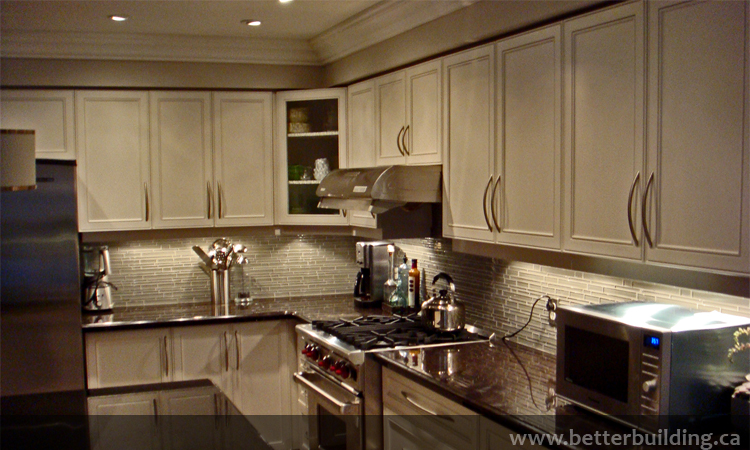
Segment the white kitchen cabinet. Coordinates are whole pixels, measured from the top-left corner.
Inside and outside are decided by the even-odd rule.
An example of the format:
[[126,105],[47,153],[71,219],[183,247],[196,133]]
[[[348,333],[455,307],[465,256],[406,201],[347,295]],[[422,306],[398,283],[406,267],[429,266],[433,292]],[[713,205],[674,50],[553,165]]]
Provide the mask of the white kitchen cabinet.
[[494,107],[494,49],[491,45],[478,48],[443,58],[444,103],[443,128],[444,155],[443,162],[443,228],[446,237],[492,242],[494,237],[489,218],[489,192],[493,184],[495,116]]
[[479,430],[479,415],[451,400],[387,368],[383,368],[384,441],[386,450],[391,450],[411,448],[426,449],[476,449],[478,444]]
[[231,327],[224,325],[207,325],[205,326],[175,327],[171,331],[173,345],[174,379],[178,381],[189,380],[209,379],[218,387],[230,397],[231,381],[230,352],[233,336]]
[[151,229],[151,212],[152,192],[150,184],[149,121],[148,93],[143,91],[77,91],[75,97],[76,136],[78,184],[77,188],[78,202],[79,231]]
[[318,208],[319,199],[315,193],[324,175],[321,171],[315,176],[316,160],[326,160],[329,171],[347,167],[346,110],[346,88],[281,92],[276,94],[276,130],[277,136],[274,162],[276,171],[275,186],[275,223],[287,225],[348,225],[348,220],[341,211]]
[[87,383],[87,389],[157,383],[171,381],[174,375],[171,345],[171,335],[169,329],[155,329],[151,330],[127,330],[85,334],[85,340]]
[[646,191],[644,234],[647,261],[750,274],[750,106],[750,2],[653,2],[648,4],[648,43],[649,47],[648,82],[648,166],[641,179]]
[[269,445],[278,449],[290,448],[293,436],[291,415],[293,402],[297,399],[293,397],[292,374],[296,368],[295,337],[293,322],[286,320],[236,323],[233,328],[235,358],[229,363],[235,365],[231,398],[233,402],[243,414],[247,416]]
[[555,25],[498,42],[496,46],[496,129],[494,184],[489,194],[491,224],[495,230],[495,240],[499,243],[556,249],[561,248],[560,228],[562,153],[562,60],[561,25]]
[[637,212],[638,198],[643,186],[644,140],[644,3],[634,2],[568,20],[564,24],[565,72],[564,145],[566,152],[564,184],[563,248],[568,251],[640,260],[642,256],[640,216]]
[[175,91],[151,91],[149,95],[150,99],[150,136],[151,182],[153,189],[152,211],[154,228],[182,228],[213,226],[212,207],[212,139],[211,94],[207,92]]
[[[375,80],[368,80],[347,87],[347,94],[348,116],[347,118],[349,151],[347,168],[366,168],[376,166],[376,142],[375,103]],[[355,211],[351,210],[347,212],[350,225],[372,228],[376,228],[376,220],[372,213],[365,211]]]
[[2,115],[0,126],[4,129],[35,129],[36,158],[71,160],[76,160],[74,106],[74,90],[30,90],[4,89],[0,94],[0,108]]
[[272,225],[274,221],[273,147],[272,143],[273,135],[272,127],[273,117],[273,94],[269,92],[213,92],[213,160],[215,189],[213,192],[215,196],[213,215],[215,227],[227,226]]
[[402,164],[438,164],[442,161],[441,132],[442,81],[441,60],[438,59],[375,79],[376,103],[376,131],[377,165]]

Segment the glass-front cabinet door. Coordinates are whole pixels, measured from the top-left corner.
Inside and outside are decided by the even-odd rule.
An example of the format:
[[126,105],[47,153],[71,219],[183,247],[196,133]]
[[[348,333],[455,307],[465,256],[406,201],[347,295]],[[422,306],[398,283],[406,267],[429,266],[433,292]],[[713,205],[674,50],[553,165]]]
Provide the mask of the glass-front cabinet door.
[[346,89],[324,89],[320,90],[289,91],[277,93],[276,100],[277,133],[276,146],[276,222],[280,224],[304,224],[347,225],[347,219],[340,210],[322,209],[317,207],[319,201],[316,191],[320,181],[332,171],[346,166]]

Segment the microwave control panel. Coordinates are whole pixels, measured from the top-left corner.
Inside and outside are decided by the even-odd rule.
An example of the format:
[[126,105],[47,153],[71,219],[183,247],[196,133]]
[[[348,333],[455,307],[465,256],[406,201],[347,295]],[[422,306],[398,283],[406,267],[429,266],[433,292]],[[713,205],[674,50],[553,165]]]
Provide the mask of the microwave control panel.
[[[655,430],[658,426],[658,420],[661,388],[660,390],[661,381],[660,376],[662,372],[663,365],[662,356],[662,349],[667,345],[664,341],[664,337],[661,333],[649,331],[644,331],[641,350],[640,367],[640,381],[641,385],[640,396],[640,414],[645,421],[642,425],[646,428]],[[653,423],[649,423],[648,417],[653,418]]]

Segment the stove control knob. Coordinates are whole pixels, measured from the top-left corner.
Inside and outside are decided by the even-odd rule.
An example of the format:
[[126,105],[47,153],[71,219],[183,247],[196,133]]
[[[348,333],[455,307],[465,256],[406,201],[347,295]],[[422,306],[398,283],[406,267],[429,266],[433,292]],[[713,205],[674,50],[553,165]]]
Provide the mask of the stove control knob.
[[318,346],[311,344],[309,349],[307,351],[306,356],[310,359],[314,361],[317,361],[320,357],[320,350]]
[[326,356],[319,360],[318,363],[319,367],[323,368],[324,370],[329,368],[331,366],[332,362],[332,358],[330,356]]
[[349,364],[343,361],[339,361],[336,366],[335,373],[342,378],[345,379],[349,378],[351,374],[350,372],[351,372]]

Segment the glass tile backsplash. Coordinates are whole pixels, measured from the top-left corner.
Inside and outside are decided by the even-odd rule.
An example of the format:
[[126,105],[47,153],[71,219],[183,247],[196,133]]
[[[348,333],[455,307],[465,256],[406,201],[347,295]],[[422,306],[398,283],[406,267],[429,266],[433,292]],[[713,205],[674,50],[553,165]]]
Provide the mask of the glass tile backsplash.
[[[445,272],[454,278],[458,299],[466,303],[466,322],[502,334],[512,332],[526,323],[534,300],[545,294],[559,300],[560,304],[585,304],[639,300],[671,303],[701,310],[715,310],[750,317],[750,299],[596,274],[464,254],[452,251],[450,239],[410,239],[395,241],[401,252],[419,261],[419,268],[423,270],[423,292],[429,297],[432,293],[430,284],[436,273]],[[321,294],[351,293],[358,268],[354,261],[355,243],[362,238],[343,236],[275,236],[265,237],[236,235],[227,237],[231,242],[247,245],[248,264],[232,268],[231,298],[244,291],[255,297],[284,297]],[[109,279],[119,288],[112,293],[116,306],[136,306],[179,303],[204,302],[209,299],[209,279],[199,267],[199,258],[191,249],[197,244],[207,251],[216,236],[206,238],[138,240],[100,244],[109,244],[113,274]],[[545,305],[539,301],[530,326],[513,340],[552,354],[555,350],[555,329],[547,325]]]

